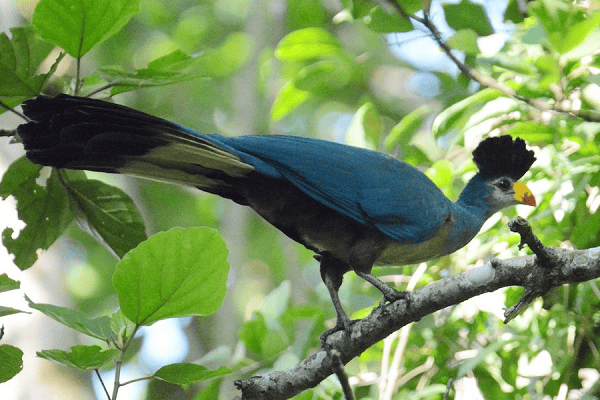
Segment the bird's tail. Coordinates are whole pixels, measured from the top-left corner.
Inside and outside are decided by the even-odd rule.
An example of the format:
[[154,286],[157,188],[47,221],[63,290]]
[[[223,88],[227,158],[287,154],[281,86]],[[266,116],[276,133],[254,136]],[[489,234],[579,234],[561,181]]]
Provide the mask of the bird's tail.
[[62,95],[53,98],[41,96],[23,103],[23,112],[32,121],[17,128],[28,157],[33,163],[59,168],[87,170],[126,174],[187,185],[235,199],[236,195],[232,182],[254,171],[254,166],[243,162],[224,145],[218,142],[218,135],[203,135],[173,123],[126,107],[99,100]]

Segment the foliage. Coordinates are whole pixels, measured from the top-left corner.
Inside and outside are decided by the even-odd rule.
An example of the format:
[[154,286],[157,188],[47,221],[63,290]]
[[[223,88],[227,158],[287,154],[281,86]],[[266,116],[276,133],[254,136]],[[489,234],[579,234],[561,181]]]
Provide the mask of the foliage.
[[[538,201],[537,210],[524,210],[545,245],[585,248],[600,246],[600,134],[600,17],[594,2],[582,4],[558,0],[535,0],[519,11],[520,2],[509,0],[506,12],[485,10],[481,4],[464,0],[450,4],[415,0],[392,3],[342,0],[343,8],[333,11],[317,1],[287,2],[285,17],[277,17],[261,2],[214,1],[191,5],[184,1],[110,1],[40,0],[28,26],[0,34],[0,102],[9,108],[41,93],[66,92],[97,96],[123,95],[116,100],[207,133],[280,133],[316,136],[383,151],[423,168],[448,197],[455,198],[474,171],[469,154],[484,135],[504,133],[524,138],[539,158],[526,178]],[[78,281],[69,287],[73,305],[66,307],[36,302],[27,297],[28,307],[83,335],[83,344],[64,342],[64,349],[39,349],[37,356],[77,369],[101,371],[115,365],[113,399],[119,394],[121,365],[135,364],[141,327],[175,317],[198,316],[193,339],[203,344],[196,363],[176,362],[136,380],[152,380],[147,398],[160,397],[160,385],[178,385],[187,398],[212,399],[232,393],[230,375],[240,380],[260,372],[290,368],[319,346],[318,336],[334,313],[310,252],[286,241],[263,222],[214,197],[156,183],[122,180],[70,171],[47,171],[22,157],[10,164],[0,183],[0,197],[16,199],[18,216],[26,225],[17,235],[12,227],[5,228],[1,240],[18,268],[0,276],[0,292],[22,291],[19,282],[8,276],[32,274],[56,241],[75,242],[84,249],[85,276],[96,276],[99,282]],[[512,288],[428,316],[370,348],[346,366],[358,398],[377,398],[387,391],[393,399],[440,399],[450,379],[475,378],[486,399],[555,397],[566,390],[575,393],[591,386],[585,377],[599,368],[599,292],[595,282],[558,288],[506,326],[499,317],[501,306],[514,304],[522,289]],[[415,279],[421,286],[474,265],[490,254],[505,258],[517,254],[518,238],[507,231],[505,222],[518,211],[509,210],[492,218],[473,242],[455,254],[430,263]],[[435,44],[429,24],[435,25],[446,52],[464,61],[462,75],[452,74],[454,64],[445,59],[449,69],[422,72],[393,56],[389,50],[419,51]],[[380,299],[379,293],[348,274],[340,292],[345,308],[363,317]],[[4,343],[0,347],[0,382],[17,379],[27,371],[20,348]],[[338,383],[331,378],[297,398],[340,399]],[[498,51],[489,50],[500,23],[489,15],[503,15],[504,42]],[[226,232],[234,271],[226,288],[228,251],[217,231]],[[8,332],[12,315],[25,315],[24,310],[0,305]],[[413,267],[378,269],[378,275],[413,274]],[[439,89],[434,97],[425,90],[437,85]],[[90,237],[101,241],[118,260]],[[76,267],[66,267],[67,280]],[[417,78],[428,79],[419,88]]]

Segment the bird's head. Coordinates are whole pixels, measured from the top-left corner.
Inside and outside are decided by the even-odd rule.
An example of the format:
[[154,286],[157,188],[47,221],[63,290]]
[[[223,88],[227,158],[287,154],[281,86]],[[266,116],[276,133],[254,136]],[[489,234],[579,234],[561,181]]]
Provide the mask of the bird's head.
[[[528,170],[536,159],[533,151],[526,149],[525,142],[519,138],[513,139],[509,135],[484,139],[473,152],[474,161],[480,171],[468,186],[469,190],[464,191],[461,195],[463,202],[473,204],[483,202],[486,208],[486,213],[488,217],[495,212],[507,207],[519,204],[524,204],[532,206],[537,204],[531,191],[525,184],[518,181]],[[478,196],[481,198],[467,198],[467,196],[474,197]]]

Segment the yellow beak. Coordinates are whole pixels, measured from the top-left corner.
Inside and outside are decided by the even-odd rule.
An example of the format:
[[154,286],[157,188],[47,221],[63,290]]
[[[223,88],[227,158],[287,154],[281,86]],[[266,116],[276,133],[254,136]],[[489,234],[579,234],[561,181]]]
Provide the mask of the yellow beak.
[[525,205],[536,206],[536,201],[530,189],[524,184],[520,182],[514,182],[515,199]]

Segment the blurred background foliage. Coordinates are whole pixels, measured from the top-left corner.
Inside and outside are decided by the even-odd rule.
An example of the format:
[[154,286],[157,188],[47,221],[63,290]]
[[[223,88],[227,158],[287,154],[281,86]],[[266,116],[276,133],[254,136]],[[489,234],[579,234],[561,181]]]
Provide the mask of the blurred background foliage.
[[[561,0],[511,1],[431,3],[431,18],[461,61],[525,97],[539,100],[571,113],[537,109],[463,77],[423,26],[408,24],[391,9],[363,0],[264,0],[142,0],[140,9],[121,30],[87,52],[81,63],[82,95],[92,93],[109,83],[122,82],[95,94],[100,99],[114,93],[115,101],[209,134],[283,134],[315,137],[380,150],[420,167],[453,200],[475,171],[470,153],[484,136],[506,134],[522,137],[536,153],[537,161],[524,179],[537,197],[538,208],[516,207],[493,216],[468,246],[425,267],[377,268],[377,275],[405,289],[412,275],[417,287],[480,265],[491,256],[502,258],[528,254],[517,249],[518,239],[505,225],[515,215],[527,216],[544,245],[583,249],[600,246],[600,161],[598,112],[600,108],[600,24],[597,1],[569,2]],[[155,325],[142,333],[127,361],[134,378],[157,370],[165,352],[174,356],[169,362],[201,360],[232,367],[234,375],[184,389],[155,379],[118,398],[177,399],[231,398],[236,394],[231,381],[263,372],[291,367],[319,346],[318,335],[333,323],[335,314],[312,254],[286,238],[249,211],[223,199],[191,189],[127,177],[91,173],[87,176],[120,187],[133,198],[144,218],[148,235],[174,227],[209,226],[222,233],[230,251],[229,289],[223,307],[212,316],[182,320],[169,327]],[[599,375],[600,291],[595,282],[557,288],[506,326],[502,321],[502,309],[515,303],[523,289],[513,288],[487,294],[428,316],[365,351],[346,366],[358,399],[442,399],[448,380],[455,380],[452,398],[571,399],[587,391],[589,398],[600,398]],[[111,280],[116,259],[96,240],[73,225],[31,269],[21,273],[5,253],[2,267],[31,297],[81,310],[93,317],[113,312],[118,304]],[[40,393],[60,393],[60,399],[103,398],[91,374],[66,371],[66,367],[33,358],[47,344],[64,349],[86,340],[43,322],[31,326],[32,315],[3,317],[7,333],[4,341],[18,344],[30,357],[19,375],[0,386],[0,398],[51,398]],[[339,292],[346,310],[361,318],[380,301],[380,293],[350,273]],[[3,29],[30,25],[35,1],[1,1]],[[77,60],[66,55],[43,90],[47,93],[72,92]],[[341,399],[337,381],[332,376],[316,388],[299,395],[297,399]],[[37,47],[40,70],[47,71],[59,54],[47,41]],[[3,137],[0,158],[3,170],[24,152]],[[34,95],[0,92],[4,102],[13,106]],[[422,1],[401,2],[406,12],[422,16]],[[0,116],[3,129],[14,128],[20,121],[7,113]],[[209,54],[199,66],[189,60]],[[165,63],[164,56],[175,57],[177,63]],[[60,374],[77,378],[68,384]]]

